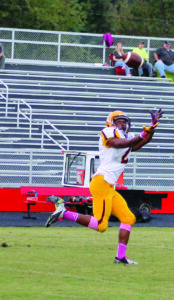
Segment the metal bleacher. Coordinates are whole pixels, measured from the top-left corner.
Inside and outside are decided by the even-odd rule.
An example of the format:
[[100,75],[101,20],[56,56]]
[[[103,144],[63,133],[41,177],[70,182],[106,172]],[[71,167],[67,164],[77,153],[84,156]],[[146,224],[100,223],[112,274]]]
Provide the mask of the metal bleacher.
[[[0,78],[8,87],[9,96],[8,103],[4,98],[0,98],[0,144],[1,148],[0,155],[0,186],[41,185],[56,185],[61,183],[62,166],[63,162],[62,149],[67,147],[67,141],[64,137],[59,135],[55,128],[63,133],[69,140],[69,149],[80,151],[96,151],[98,147],[98,140],[100,131],[105,124],[108,113],[114,110],[123,110],[130,116],[132,124],[131,129],[137,135],[141,130],[142,126],[150,123],[149,109],[163,108],[166,113],[152,141],[131,158],[125,174],[125,182],[128,187],[169,190],[173,189],[174,179],[174,142],[173,138],[174,134],[174,84],[166,79],[127,77],[120,77],[88,70],[87,74],[81,73],[72,68],[70,72],[62,71],[60,67],[48,72],[42,67],[40,71],[32,70],[18,70],[8,69],[1,72]],[[54,126],[52,128],[48,122],[42,123],[47,120]]]

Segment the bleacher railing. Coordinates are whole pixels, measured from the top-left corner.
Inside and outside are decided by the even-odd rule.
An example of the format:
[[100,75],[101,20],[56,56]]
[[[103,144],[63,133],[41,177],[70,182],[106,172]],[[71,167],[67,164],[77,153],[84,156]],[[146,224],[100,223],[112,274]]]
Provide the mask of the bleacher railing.
[[[43,120],[42,123],[37,123],[38,126],[41,125],[41,142],[40,140],[41,145],[41,149],[43,149],[44,148],[45,136],[55,144],[62,150],[65,151],[65,150],[69,150],[69,140],[66,135],[62,133],[62,131],[57,128],[48,120]],[[29,138],[33,137],[32,136],[32,132],[33,114],[31,105],[28,104],[25,100],[21,99],[17,101],[17,128],[21,127],[20,126],[20,122],[21,118],[22,117],[28,121],[29,123]],[[63,141],[54,140],[53,135],[56,136],[55,135],[59,137],[59,139],[63,138]],[[21,105],[25,107],[22,108]],[[25,108],[27,107],[28,109]],[[51,127],[51,132],[50,130]],[[29,112],[28,110],[29,108]]]
[[[107,48],[103,40],[103,34],[78,33],[70,32],[47,31],[23,29],[0,28],[1,42],[3,44],[6,58],[6,62],[12,63],[23,64],[46,65],[52,65],[56,66],[63,65],[74,65],[78,66],[85,65],[89,66],[92,65],[100,66],[105,64],[106,62],[109,63],[109,54],[114,50],[116,43],[122,41],[124,52],[131,51],[133,48],[138,46],[139,42],[143,40],[145,44],[145,48],[149,55],[149,59],[152,63],[154,60],[153,54],[155,49],[163,45],[165,38],[147,37],[119,35],[113,35],[114,40],[114,44],[111,48]],[[174,47],[174,39],[168,39],[171,43],[171,48]]]
[[[20,117],[22,116],[27,120],[29,121],[29,138],[31,138],[32,134],[32,108],[25,100],[21,99],[19,101],[18,99],[17,110],[17,126],[19,129],[20,123]],[[22,104],[29,109],[29,117],[28,114],[28,110],[23,111],[21,107]]]
[[6,100],[5,101],[5,115],[7,118],[8,112],[8,108],[9,96],[8,85],[1,80],[0,81],[0,99]]
[[[52,142],[58,146],[58,148],[62,149],[63,151],[68,150],[69,150],[69,140],[65,134],[64,134],[49,121],[47,120],[43,120],[42,124],[42,128],[41,145],[41,149],[43,149],[44,145],[44,141],[45,141],[44,137],[47,136]],[[57,135],[59,136],[59,140],[61,138],[63,138],[63,140],[62,142],[58,141],[53,138],[52,134]],[[50,130],[49,128],[51,128],[51,132]]]

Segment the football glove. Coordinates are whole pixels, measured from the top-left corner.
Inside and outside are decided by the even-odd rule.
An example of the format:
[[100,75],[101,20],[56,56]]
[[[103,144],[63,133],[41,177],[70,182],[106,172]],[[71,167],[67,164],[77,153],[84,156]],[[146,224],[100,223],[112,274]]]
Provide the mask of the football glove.
[[153,126],[157,124],[158,125],[160,121],[160,120],[162,117],[164,112],[163,112],[161,108],[156,112],[155,113],[151,110],[149,111],[151,115],[152,119],[151,121],[151,125]]
[[150,127],[144,126],[143,125],[143,129],[144,129],[140,135],[141,138],[145,138],[146,137],[152,133],[153,133],[155,128],[156,128],[159,123],[160,122],[156,123],[155,125],[148,126]]

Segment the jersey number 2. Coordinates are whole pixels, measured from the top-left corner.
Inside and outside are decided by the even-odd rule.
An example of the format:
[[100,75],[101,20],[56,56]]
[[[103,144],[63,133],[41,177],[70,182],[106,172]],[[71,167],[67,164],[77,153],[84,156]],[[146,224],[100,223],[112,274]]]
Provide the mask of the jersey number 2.
[[128,163],[128,155],[131,149],[130,147],[124,154],[122,157],[121,162],[121,163],[126,164]]

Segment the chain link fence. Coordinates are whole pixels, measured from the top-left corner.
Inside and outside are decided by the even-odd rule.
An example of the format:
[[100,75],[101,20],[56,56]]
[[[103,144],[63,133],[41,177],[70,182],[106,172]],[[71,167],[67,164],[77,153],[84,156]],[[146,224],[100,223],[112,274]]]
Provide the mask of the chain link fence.
[[[31,151],[20,152],[4,151],[0,151],[0,187],[17,187],[30,185],[31,186],[60,186],[63,172],[63,154],[59,151],[51,152],[39,151],[35,152]],[[125,169],[124,178],[124,184],[130,189],[140,189],[160,191],[173,191],[174,187],[174,155],[169,156],[165,155],[153,154],[149,157],[149,155],[141,153],[132,154],[130,161]]]
[[29,151],[15,151],[11,152],[7,150],[8,151],[0,151],[0,187],[20,187],[21,185],[40,186],[57,186],[61,185],[62,176],[63,168],[63,156],[59,150],[52,152],[39,151],[35,152]]
[[130,188],[137,189],[153,190],[162,191],[173,191],[174,187],[174,155],[165,155],[157,153],[149,155],[150,154],[137,153],[132,156],[127,166],[125,169],[124,184]]
[[[117,35],[113,35],[114,41],[114,45],[108,49],[103,41],[103,34],[74,33],[70,32],[44,31],[34,30],[16,29],[0,28],[0,42],[3,44],[7,63],[18,63],[22,64],[25,63],[38,65],[40,64],[57,66],[60,65],[88,65],[97,65],[101,66],[106,63],[110,64],[109,60],[109,56],[118,42],[122,42],[124,52],[130,51],[135,47],[137,47],[140,41],[144,41],[146,49],[149,55],[149,60],[152,64],[154,60],[153,54],[155,50],[162,45],[167,38],[144,37]],[[174,48],[174,39],[169,39],[171,43],[171,48]]]

